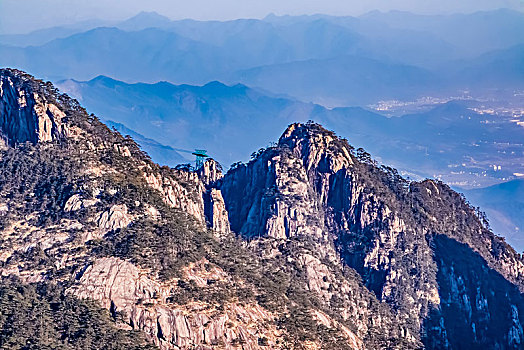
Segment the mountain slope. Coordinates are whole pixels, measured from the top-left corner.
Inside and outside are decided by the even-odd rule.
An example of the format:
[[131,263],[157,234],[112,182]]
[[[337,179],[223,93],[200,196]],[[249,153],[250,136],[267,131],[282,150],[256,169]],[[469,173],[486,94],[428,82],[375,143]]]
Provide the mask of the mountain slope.
[[40,29],[24,34],[0,34],[0,43],[6,45],[21,47],[36,46],[42,45],[56,39],[65,38],[74,34],[90,30],[99,27],[108,26],[112,23],[106,20],[93,19],[91,20],[81,21],[73,24]]
[[[218,185],[223,194],[232,229],[247,238],[269,237],[292,240],[311,236],[317,245],[313,250],[327,254],[338,254],[345,264],[355,269],[362,277],[366,285],[381,300],[393,306],[399,318],[406,321],[410,334],[421,334],[426,347],[430,349],[519,348],[521,344],[524,303],[520,290],[524,287],[524,263],[520,255],[487,228],[461,196],[442,183],[431,180],[408,183],[394,169],[377,166],[367,153],[360,149],[355,151],[347,142],[316,124],[293,124],[284,133],[276,146],[260,151],[253,161],[230,170]],[[328,290],[324,295],[325,302],[334,307],[340,296],[336,287]],[[330,245],[323,242],[330,242],[335,247],[331,253],[325,251]]]
[[55,288],[42,285],[30,286],[11,281],[4,282],[0,284],[0,309],[2,317],[0,317],[0,348],[5,349],[20,349],[25,348],[50,349],[119,349],[152,350],[158,348],[147,343],[144,336],[140,332],[117,329],[114,325],[114,321],[107,310],[103,310],[93,303],[79,300],[63,294]]
[[421,15],[400,11],[392,11],[384,13],[375,11],[359,17],[376,25],[385,24],[392,28],[399,28],[432,33],[454,46],[455,50],[461,50],[463,54],[473,57],[488,51],[510,47],[522,43],[524,39],[524,16],[522,12],[505,9],[489,11],[481,11],[467,14],[435,15]]
[[[324,262],[314,258],[307,241],[283,245],[267,241],[268,247],[283,249],[283,253],[273,256],[237,239],[231,232],[221,192],[210,185],[221,176],[217,164],[209,160],[199,173],[160,167],[150,161],[133,140],[111,131],[67,96],[58,94],[51,84],[39,81],[19,71],[0,70],[0,124],[3,143],[0,160],[1,260],[0,271],[5,280],[12,279],[24,284],[37,283],[45,288],[56,288],[61,295],[94,301],[111,313],[112,327],[141,330],[146,338],[162,349],[233,348],[239,345],[246,349],[358,349],[382,347],[403,349],[418,348],[418,335],[406,336],[405,325],[364,286],[355,271],[338,266],[336,257]],[[308,288],[317,280],[304,276],[303,269],[328,271],[348,294],[339,304],[349,318],[344,318],[320,300],[316,289]]]
[[524,78],[524,44],[486,53],[475,59],[468,62],[461,62],[463,67],[458,76],[475,88],[479,87],[474,85],[491,86],[500,84],[501,80],[505,82],[504,88],[520,87]]
[[[430,95],[434,93],[442,83],[435,75],[428,71],[417,67],[395,63],[391,63],[363,57],[339,55],[333,58],[297,61],[275,65],[262,66],[236,72],[228,81],[241,83],[279,93],[285,93],[306,101],[311,101],[329,106],[354,105],[364,105],[379,100],[395,99],[407,100],[419,95],[421,90]],[[436,90],[430,91],[426,86],[431,86]]]
[[[117,76],[124,80],[133,81],[152,81],[165,80],[195,82],[205,81],[209,80],[209,72],[220,72],[228,59],[223,53],[217,52],[211,46],[182,37],[175,33],[153,28],[130,32],[115,28],[100,27],[64,38],[55,40],[40,46],[32,46],[25,48],[10,47],[5,46],[1,48],[2,54],[0,62],[1,66],[13,66],[40,74],[52,79],[63,79],[67,77],[73,77],[77,79],[90,79],[94,77],[93,73]],[[213,56],[213,60],[206,60],[208,56]],[[39,60],[33,59],[40,56]]]
[[[257,151],[248,164],[237,164],[223,176],[216,161],[209,160],[196,172],[155,165],[131,138],[125,138],[109,129],[67,96],[58,94],[51,84],[42,82],[17,70],[0,70],[0,128],[3,141],[0,160],[0,267],[2,290],[13,296],[9,282],[27,285],[29,300],[42,300],[47,295],[34,296],[30,290],[54,290],[63,297],[90,300],[109,311],[110,317],[101,320],[103,327],[139,330],[160,349],[224,348],[263,349],[431,349],[491,348],[514,349],[522,347],[524,308],[524,262],[521,256],[487,228],[485,220],[458,194],[439,181],[408,182],[392,168],[380,166],[362,149],[355,150],[349,143],[314,122],[290,125],[274,146]],[[124,343],[131,336],[124,332],[121,339]],[[19,337],[30,340],[30,335],[21,333]],[[104,346],[97,338],[94,345]],[[51,334],[52,341],[61,335]]]

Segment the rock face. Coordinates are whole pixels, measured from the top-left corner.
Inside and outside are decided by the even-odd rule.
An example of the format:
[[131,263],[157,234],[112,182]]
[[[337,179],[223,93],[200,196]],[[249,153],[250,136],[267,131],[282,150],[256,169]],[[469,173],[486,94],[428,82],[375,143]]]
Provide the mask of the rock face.
[[27,82],[22,80],[6,71],[1,75],[0,86],[0,128],[4,142],[10,145],[26,142],[36,143],[56,140],[67,135],[68,131],[62,120],[66,115],[55,105],[44,99],[27,85]]
[[126,228],[132,221],[128,213],[128,209],[126,205],[123,205],[114,205],[108,210],[101,213],[97,221],[98,227],[105,233],[118,229]]
[[201,180],[205,185],[209,185],[214,183],[219,180],[223,177],[222,168],[218,162],[211,158],[208,158],[203,164],[201,168],[196,170]]
[[190,172],[182,170],[176,170],[169,175],[160,173],[149,172],[150,167],[146,168],[144,174],[147,183],[153,188],[162,193],[165,202],[170,206],[181,209],[195,217],[199,221],[218,233],[231,233],[227,214],[222,196],[221,191],[211,187],[214,183],[223,177],[220,166],[216,161],[209,158],[197,172]]
[[233,230],[242,234],[247,237],[253,237],[266,234],[276,238],[285,238],[305,234],[321,238],[323,234],[323,213],[318,205],[313,193],[307,185],[307,175],[298,158],[291,159],[282,154],[269,152],[247,166],[243,165],[230,172],[223,181],[222,189]]
[[228,214],[225,208],[225,204],[222,195],[221,191],[213,188],[211,188],[204,194],[205,212],[206,218],[208,221],[210,228],[219,233],[229,233],[231,232],[229,223],[228,218]]
[[82,194],[76,193],[69,198],[64,205],[64,206],[63,210],[67,212],[74,212],[91,206],[95,204],[96,204],[97,200],[90,200],[85,198],[81,195]]
[[220,190],[212,187],[223,177],[221,166],[217,162],[209,158],[197,172],[201,180],[205,185],[205,192],[203,193],[204,203],[204,213],[209,227],[217,233],[227,233],[225,234],[231,233],[228,215],[222,194]]
[[204,205],[202,195],[204,191],[204,187],[195,173],[190,173],[178,172],[174,174],[164,174],[154,171],[150,166],[144,169],[144,177],[149,186],[162,194],[165,203],[174,208],[179,208],[192,215],[203,223],[204,213]]
[[[115,258],[103,258],[97,260],[83,271],[78,283],[69,289],[68,293],[83,299],[89,299],[98,301],[113,313],[121,313],[125,315],[125,321],[132,326],[145,332],[153,342],[163,349],[192,348],[196,346],[212,348],[221,344],[227,349],[235,349],[231,343],[243,344],[242,349],[259,349],[258,340],[261,336],[267,338],[267,346],[274,347],[279,333],[277,328],[265,325],[275,317],[271,313],[257,305],[242,305],[238,303],[227,304],[222,312],[216,310],[214,306],[203,303],[191,303],[184,305],[176,305],[169,301],[171,294],[177,287],[176,280],[169,283],[159,283],[148,278],[147,274],[128,262]],[[209,275],[193,267],[186,277],[204,282],[217,277],[217,273]],[[219,278],[226,274],[218,272]]]
[[[282,239],[304,236],[320,239],[318,250],[325,250],[325,240],[333,240],[340,260],[360,273],[367,286],[378,298],[394,307],[398,317],[410,325],[405,331],[411,335],[426,334],[424,340],[428,348],[468,348],[487,346],[498,348],[520,348],[520,329],[514,321],[524,310],[512,295],[522,284],[521,273],[522,259],[500,239],[487,230],[462,198],[444,185],[430,180],[420,183],[408,183],[387,167],[379,168],[363,150],[355,150],[332,133],[315,124],[293,124],[285,131],[277,145],[262,152],[248,164],[238,166],[227,174],[218,187],[222,190],[233,230],[250,239],[267,236]],[[482,269],[505,277],[504,290],[507,296],[498,298],[489,298],[497,293],[497,288],[489,287],[495,280],[482,278],[482,273],[472,276],[457,275],[457,264],[472,265],[477,253],[484,259],[475,260]],[[329,268],[308,256],[304,258],[310,288],[329,300],[325,290],[330,288],[319,276],[326,275]],[[438,244],[444,238],[468,251],[449,256],[444,253],[451,248]],[[490,311],[498,304],[503,305],[503,323],[495,322]],[[455,317],[459,311],[464,316],[458,324]],[[493,332],[490,337],[479,335]],[[467,259],[461,263],[454,259]]]

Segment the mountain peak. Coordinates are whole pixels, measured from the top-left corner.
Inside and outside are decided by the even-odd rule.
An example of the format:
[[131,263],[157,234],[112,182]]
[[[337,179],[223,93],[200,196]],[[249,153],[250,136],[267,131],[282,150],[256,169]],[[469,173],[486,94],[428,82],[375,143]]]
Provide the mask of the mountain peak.
[[145,21],[152,21],[163,22],[172,21],[166,16],[160,15],[160,14],[154,11],[141,11],[141,12],[125,21],[129,22],[134,21],[134,22]]
[[94,85],[99,84],[104,86],[113,88],[118,85],[124,85],[125,83],[104,75],[100,75],[86,82],[88,84]]
[[139,30],[151,27],[159,27],[171,23],[171,19],[165,16],[161,15],[156,12],[152,11],[148,12],[146,11],[142,11],[136,15],[126,20],[118,25],[119,28],[126,30]]
[[314,137],[321,138],[329,137],[335,134],[325,128],[320,124],[311,121],[306,123],[293,123],[288,126],[280,138],[278,143],[286,143],[290,139],[303,139],[316,138]]
[[[386,166],[378,166],[365,151],[353,148],[343,139],[315,122],[290,124],[280,139],[278,145],[256,153],[249,164],[231,169],[221,181],[221,188],[231,220],[231,229],[250,239],[261,236],[279,239],[310,240],[317,243],[315,250],[329,255],[327,247],[334,245],[344,261],[362,275],[366,285],[380,300],[398,306],[399,316],[409,321],[408,334],[417,334],[426,327],[427,337],[424,341],[433,343],[429,348],[447,348],[445,344],[458,342],[454,335],[446,335],[446,327],[453,328],[457,319],[456,306],[463,315],[468,314],[468,306],[446,305],[440,301],[460,298],[448,286],[459,280],[475,281],[466,287],[474,296],[479,287],[487,291],[482,294],[488,296],[488,280],[497,275],[505,277],[503,287],[512,297],[488,297],[490,305],[500,303],[507,306],[518,296],[517,287],[524,288],[524,276],[515,269],[524,269],[524,264],[520,256],[487,228],[482,216],[458,194],[439,181],[408,182],[400,176],[396,170]],[[465,259],[460,277],[454,274],[457,268],[454,255],[449,256],[450,250]],[[460,316],[460,321],[466,324],[483,322],[475,316]],[[501,331],[493,343],[503,344],[505,331]],[[467,275],[473,269],[486,280]],[[476,340],[473,335],[464,344],[474,344]],[[412,267],[408,268],[400,261],[409,261]],[[416,280],[408,276],[416,271]],[[497,327],[496,323],[485,327]]]
[[1,69],[0,74],[0,131],[2,139],[6,144],[13,145],[20,143],[29,142],[33,143],[59,140],[71,134],[71,130],[66,121],[66,115],[59,107],[57,92],[51,85],[35,79],[29,75],[17,70],[7,69]]
[[278,145],[289,148],[303,159],[309,169],[320,166],[324,169],[328,167],[335,171],[341,168],[350,166],[353,162],[351,154],[353,147],[349,145],[347,141],[336,136],[335,133],[326,129],[322,125],[312,122],[306,123],[295,123],[290,125],[281,136]]

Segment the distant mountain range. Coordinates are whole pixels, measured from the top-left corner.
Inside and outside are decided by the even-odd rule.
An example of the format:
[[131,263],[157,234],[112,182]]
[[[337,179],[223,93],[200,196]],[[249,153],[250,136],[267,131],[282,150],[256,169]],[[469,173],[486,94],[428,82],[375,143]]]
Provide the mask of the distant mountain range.
[[[357,107],[348,107],[331,109],[240,85],[229,86],[214,81],[203,86],[175,85],[165,82],[153,84],[129,84],[101,76],[86,82],[68,80],[58,83],[59,88],[80,100],[85,106],[123,134],[131,135],[158,163],[172,166],[193,161],[193,156],[176,150],[204,149],[226,167],[235,162],[249,160],[252,150],[269,146],[268,140],[275,139],[281,130],[294,120],[304,121],[315,120],[338,132],[353,143],[364,147],[381,162],[393,165],[413,179],[440,178],[460,189],[494,184],[514,177],[512,173],[524,173],[522,137],[524,130],[508,118],[486,114],[478,114],[471,109],[479,103],[474,101],[454,101],[439,105],[428,111],[391,118]],[[524,249],[523,245],[514,240],[518,224],[516,220],[509,225],[504,224],[508,217],[515,218],[515,210],[506,213],[503,206],[495,205],[505,213],[501,216],[490,210],[489,202],[479,200],[478,205],[487,210],[496,232],[507,233],[510,240],[518,249]]]
[[188,149],[201,148],[209,150],[210,154],[226,166],[240,160],[248,160],[253,148],[267,147],[268,140],[277,138],[280,130],[294,120],[307,121],[313,109],[321,107],[265,93],[242,85],[228,86],[218,82],[212,82],[203,86],[175,85],[165,82],[153,84],[128,84],[101,76],[87,82],[79,82],[71,80],[60,82],[58,86],[78,99],[105,120],[109,119],[160,143],[175,148]]
[[[479,103],[474,101],[454,101],[438,105],[429,111],[391,118],[357,107],[328,108],[241,85],[228,86],[218,82],[212,82],[203,86],[175,85],[165,82],[153,84],[129,84],[106,77],[102,76],[86,82],[67,80],[56,84],[64,91],[79,99],[87,108],[103,118],[122,125],[162,144],[181,149],[205,148],[222,163],[226,166],[239,160],[246,161],[250,156],[249,149],[264,147],[279,131],[293,120],[306,121],[311,119],[322,123],[366,148],[376,156],[402,169],[417,169],[415,176],[439,176],[456,185],[476,186],[489,184],[516,173],[524,173],[521,143],[523,129],[507,118],[486,114],[478,114],[471,109]],[[498,156],[505,147],[514,153]]]
[[400,11],[393,11],[385,13],[377,11],[366,14],[362,18],[376,25],[386,25],[394,29],[412,30],[431,33],[446,42],[451,44],[461,55],[473,57],[489,51],[513,46],[524,42],[523,21],[524,13],[505,9],[490,11],[483,11],[467,14],[435,15],[421,15]]
[[264,66],[240,71],[234,75],[230,82],[238,81],[247,85],[260,87],[278,93],[283,93],[298,97],[306,101],[314,101],[323,105],[332,106],[338,106],[343,100],[346,105],[361,105],[375,102],[379,99],[398,99],[407,100],[419,95],[421,91],[429,95],[435,95],[445,90],[443,81],[435,74],[427,70],[413,66],[385,62],[359,56],[342,56],[337,58],[321,59],[316,59]]
[[124,22],[106,23],[107,27],[83,24],[71,27],[53,28],[25,35],[0,37],[0,65],[22,68],[55,81],[68,78],[87,81],[101,74],[129,82],[153,82],[165,80],[175,83],[200,84],[218,80],[231,84],[241,83],[291,95],[300,99],[334,106],[359,105],[390,98],[414,98],[436,93],[447,94],[462,89],[478,89],[480,93],[493,88],[521,89],[524,85],[523,73],[524,13],[503,10],[456,16],[420,16],[407,13],[373,13],[360,17],[302,16],[269,16],[262,20],[248,19],[222,22],[212,21],[204,22],[191,20],[173,21],[154,13],[142,13]]

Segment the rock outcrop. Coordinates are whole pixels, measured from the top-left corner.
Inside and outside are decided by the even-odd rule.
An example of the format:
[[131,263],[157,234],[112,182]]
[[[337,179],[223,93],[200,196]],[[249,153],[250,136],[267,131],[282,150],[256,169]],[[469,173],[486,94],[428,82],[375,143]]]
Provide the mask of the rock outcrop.
[[21,75],[16,75],[16,72],[4,71],[0,78],[0,129],[3,140],[6,144],[12,145],[20,143],[29,142],[35,143],[52,141],[65,137],[68,133],[68,128],[63,122],[65,115],[55,104],[47,100],[40,95],[30,86],[31,80],[20,79]]
[[148,185],[162,194],[165,203],[172,207],[180,209],[192,215],[203,224],[204,222],[204,205],[202,195],[204,191],[204,186],[199,180],[197,174],[180,171],[174,174],[163,174],[154,170],[149,166],[143,169],[144,177]]
[[[152,341],[162,349],[193,348],[197,347],[208,348],[219,346],[225,349],[234,349],[236,344],[242,344],[243,349],[259,349],[259,339],[265,339],[267,347],[275,348],[280,333],[272,323],[275,315],[255,304],[227,303],[222,311],[217,310],[216,306],[203,302],[180,305],[172,302],[170,298],[177,286],[177,280],[166,283],[159,283],[148,278],[146,273],[130,263],[116,258],[101,258],[81,272],[78,283],[69,289],[68,293],[80,298],[95,300],[115,314],[121,314],[125,323],[145,332]],[[199,280],[207,284],[207,281],[227,276],[224,272],[218,271],[210,275],[199,269],[187,269],[186,279]]]
[[111,231],[124,228],[128,226],[132,221],[132,219],[128,213],[128,207],[124,204],[122,205],[113,205],[107,210],[101,213],[98,218],[97,222],[98,226],[104,234]]
[[205,212],[206,218],[208,222],[209,227],[213,230],[218,233],[225,233],[227,234],[231,232],[228,217],[228,213],[225,207],[224,199],[223,199],[221,191],[217,189],[211,188],[204,194]]
[[222,194],[220,190],[213,187],[217,182],[223,178],[222,169],[220,165],[213,159],[208,159],[203,164],[201,168],[197,170],[200,180],[205,184],[205,192],[203,193],[204,205],[204,212],[209,227],[219,234],[227,234],[231,232],[230,228],[229,219]]
[[211,158],[208,158],[202,165],[201,169],[197,169],[197,173],[202,182],[207,186],[213,184],[219,180],[223,177],[222,168],[218,162]]

